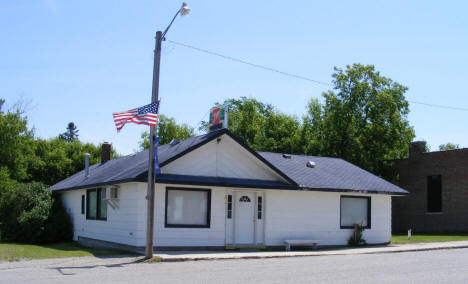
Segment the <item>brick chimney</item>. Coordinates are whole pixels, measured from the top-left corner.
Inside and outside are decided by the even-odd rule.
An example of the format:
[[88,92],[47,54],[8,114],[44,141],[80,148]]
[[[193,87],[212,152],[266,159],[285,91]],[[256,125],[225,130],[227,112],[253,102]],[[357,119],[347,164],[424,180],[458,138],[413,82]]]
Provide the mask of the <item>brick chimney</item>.
[[421,153],[427,152],[426,151],[426,141],[415,141],[409,144],[409,157],[413,157]]
[[101,155],[101,163],[103,164],[108,161],[110,160],[111,152],[111,144],[107,142],[105,142],[102,144]]

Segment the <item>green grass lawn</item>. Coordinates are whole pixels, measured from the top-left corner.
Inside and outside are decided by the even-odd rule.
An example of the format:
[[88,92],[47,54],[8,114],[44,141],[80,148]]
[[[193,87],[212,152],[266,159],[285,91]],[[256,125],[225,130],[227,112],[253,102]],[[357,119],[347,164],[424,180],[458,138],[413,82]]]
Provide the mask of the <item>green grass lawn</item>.
[[412,235],[411,240],[408,240],[408,239],[407,235],[393,235],[391,241],[392,244],[416,243],[433,242],[440,242],[457,241],[461,241],[468,240],[468,234],[457,234],[437,235],[428,234],[424,235]]
[[37,245],[13,243],[0,242],[0,261],[15,261],[23,259],[33,259],[56,258],[70,257],[93,256],[124,254],[130,254],[130,253],[118,250],[106,249],[97,249],[84,247],[75,242],[70,242],[45,245]]

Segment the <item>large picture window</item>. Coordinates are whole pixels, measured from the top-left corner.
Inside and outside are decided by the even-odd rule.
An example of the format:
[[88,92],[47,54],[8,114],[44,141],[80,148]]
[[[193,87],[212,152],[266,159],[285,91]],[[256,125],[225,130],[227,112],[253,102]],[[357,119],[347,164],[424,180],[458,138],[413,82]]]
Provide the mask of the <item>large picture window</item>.
[[175,188],[166,188],[165,227],[182,227],[205,228],[210,228],[211,190],[199,189]]
[[340,227],[343,229],[349,228],[353,228],[355,224],[361,225],[365,228],[371,228],[371,198],[369,197],[345,196],[341,196],[340,213]]
[[86,218],[92,220],[107,220],[107,203],[105,199],[105,194],[106,188],[100,188],[96,189],[87,189],[86,212]]

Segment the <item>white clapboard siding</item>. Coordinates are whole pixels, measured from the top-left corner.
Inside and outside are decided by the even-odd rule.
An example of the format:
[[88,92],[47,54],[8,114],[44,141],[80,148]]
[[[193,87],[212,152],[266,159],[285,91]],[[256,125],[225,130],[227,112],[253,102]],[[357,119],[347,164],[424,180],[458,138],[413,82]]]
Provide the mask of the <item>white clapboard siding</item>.
[[147,184],[141,183],[128,183],[120,185],[119,194],[118,208],[113,209],[110,205],[107,205],[107,221],[97,220],[86,220],[86,214],[81,214],[81,196],[86,194],[86,189],[67,191],[61,193],[64,206],[66,210],[69,214],[74,227],[74,240],[78,240],[78,236],[136,246],[138,243],[138,237],[145,234],[146,230],[146,216],[143,216],[142,207],[146,205],[145,198],[140,195]]
[[161,169],[162,173],[169,174],[208,176],[257,179],[277,181],[284,181],[283,178],[267,166],[251,153],[241,146],[230,137],[226,135],[220,136],[220,141],[214,140],[168,164]]
[[[225,204],[224,199],[226,191],[221,187],[205,187],[183,186],[156,184],[155,207],[155,246],[224,246],[225,242]],[[196,188],[211,189],[211,220],[210,228],[165,228],[165,200],[166,186],[171,187]],[[146,208],[144,210],[146,213]]]
[[[155,205],[155,234],[154,241],[156,246],[221,246],[231,243],[232,227],[232,221],[226,222],[225,194],[232,192],[230,188],[156,184]],[[352,233],[352,229],[340,229],[340,195],[350,195],[346,193],[281,190],[265,190],[263,196],[264,200],[265,244],[271,246],[284,245],[284,239],[319,239],[321,245],[346,245],[348,239]],[[86,190],[67,191],[62,193],[65,208],[70,215],[74,226],[74,240],[79,236],[142,247],[145,243],[146,231],[146,183],[129,183],[121,185],[119,192],[119,209],[113,209],[108,205],[108,212],[107,221],[91,220],[86,220],[86,215],[81,215],[81,195],[85,194]],[[211,189],[211,221],[210,228],[165,228],[164,224],[165,210],[165,198],[166,186],[173,187]],[[391,237],[391,197],[387,195],[360,195],[371,196],[371,229],[364,230],[364,239],[370,244],[377,244],[389,242]],[[257,240],[259,244],[263,240],[262,232],[258,231]],[[259,224],[259,230],[263,227]]]
[[[320,240],[320,245],[346,245],[348,239],[352,233],[352,229],[340,229],[340,196],[350,194],[303,191],[287,191],[281,190],[275,191],[271,190],[266,193],[265,203],[266,240],[266,245],[283,245],[285,239],[313,239]],[[363,236],[366,241],[371,244],[376,244],[389,242],[391,237],[391,197],[387,195],[361,195],[364,196],[371,196],[371,229],[365,229]]]

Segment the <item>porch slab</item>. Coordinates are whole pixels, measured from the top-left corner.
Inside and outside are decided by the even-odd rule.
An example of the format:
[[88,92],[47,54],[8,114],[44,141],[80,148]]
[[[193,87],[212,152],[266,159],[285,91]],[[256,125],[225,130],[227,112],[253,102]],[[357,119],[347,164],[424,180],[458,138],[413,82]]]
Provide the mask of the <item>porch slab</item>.
[[345,255],[366,254],[389,253],[432,250],[443,249],[468,248],[468,241],[456,241],[454,242],[441,242],[427,243],[405,244],[397,244],[382,246],[371,246],[352,248],[348,247],[329,249],[321,249],[310,251],[250,251],[246,252],[230,251],[166,251],[155,251],[154,255],[165,262],[178,261],[215,260],[236,259],[276,258],[283,257],[317,256],[328,255]]

